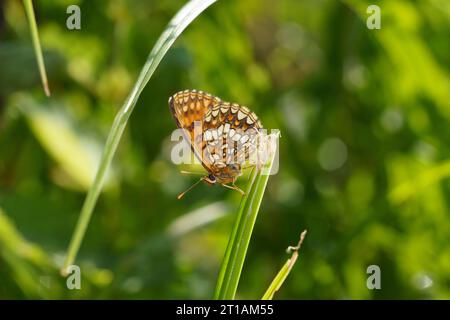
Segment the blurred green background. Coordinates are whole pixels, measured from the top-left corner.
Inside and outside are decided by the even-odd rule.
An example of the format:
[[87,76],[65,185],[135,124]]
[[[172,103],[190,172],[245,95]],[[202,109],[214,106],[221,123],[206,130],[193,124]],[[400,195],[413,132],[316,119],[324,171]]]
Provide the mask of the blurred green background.
[[[450,94],[449,75],[450,3],[445,0],[422,1],[294,0],[272,1],[219,1],[192,23],[168,53],[141,96],[120,145],[104,191],[99,200],[77,261],[82,271],[81,290],[68,290],[58,271],[114,116],[129,92],[153,44],[184,1],[102,0],[39,0],[34,3],[52,94],[48,100],[43,94],[22,1],[0,1],[0,298],[110,298],[211,299],[218,271],[239,203],[239,195],[223,188],[199,186],[179,202],[175,197],[197,178],[179,175],[179,167],[170,162],[170,135],[175,126],[167,105],[168,97],[179,90],[190,88],[208,91],[227,100],[247,105],[258,114],[266,128],[281,129],[279,173],[270,179],[254,231],[238,291],[238,298],[259,299],[287,257],[284,248],[297,242],[300,231],[309,229],[299,260],[276,299],[305,299],[450,298]],[[81,9],[81,31],[72,31],[66,29],[66,7],[77,3]],[[366,289],[366,268],[373,263],[381,268],[381,290]],[[381,31],[366,28],[367,5],[376,4],[381,7]]]

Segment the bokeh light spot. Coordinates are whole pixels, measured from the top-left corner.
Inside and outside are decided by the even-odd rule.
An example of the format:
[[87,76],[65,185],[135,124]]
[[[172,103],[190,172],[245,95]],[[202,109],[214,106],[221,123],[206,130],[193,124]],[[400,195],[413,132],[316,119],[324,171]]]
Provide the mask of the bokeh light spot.
[[327,171],[331,171],[335,170],[339,168],[346,162],[347,158],[347,147],[344,142],[338,138],[329,138],[323,142],[319,149],[318,154],[318,160],[320,165],[323,169]]

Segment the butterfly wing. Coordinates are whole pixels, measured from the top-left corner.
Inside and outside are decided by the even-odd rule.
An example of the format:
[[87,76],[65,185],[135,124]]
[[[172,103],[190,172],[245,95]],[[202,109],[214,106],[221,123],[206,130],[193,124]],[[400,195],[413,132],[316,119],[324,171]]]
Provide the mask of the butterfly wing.
[[203,120],[203,134],[206,145],[204,147],[204,157],[211,161],[211,166],[213,173],[219,177],[222,171],[228,164],[241,164],[250,158],[255,151],[257,146],[256,141],[259,131],[263,127],[255,113],[251,112],[247,107],[239,105],[235,103],[222,102],[211,107],[206,113]]
[[202,126],[204,117],[208,111],[215,106],[220,105],[221,101],[219,98],[203,92],[195,90],[187,90],[181,91],[169,98],[169,107],[178,127],[183,129],[183,135],[187,142],[189,142],[191,148],[196,157],[200,161],[207,171],[212,172],[212,164],[207,157],[202,157],[202,151],[204,147],[204,142],[202,138]]
[[250,158],[255,151],[257,146],[256,142],[259,131],[262,126],[257,116],[246,107],[235,103],[224,102],[219,98],[203,92],[194,90],[185,90],[177,93],[168,100],[170,108],[178,127],[183,129],[184,138],[188,141],[195,156],[199,159],[206,170],[225,181],[232,181],[236,172],[227,170],[227,164],[241,164]]

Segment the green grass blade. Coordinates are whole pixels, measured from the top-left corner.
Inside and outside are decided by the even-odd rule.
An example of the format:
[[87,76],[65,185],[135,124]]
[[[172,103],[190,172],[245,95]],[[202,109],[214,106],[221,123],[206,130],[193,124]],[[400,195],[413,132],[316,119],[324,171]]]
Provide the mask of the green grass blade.
[[173,43],[188,25],[207,8],[218,0],[191,0],[174,17],[161,35],[150,53],[130,94],[116,116],[111,128],[106,142],[101,160],[93,183],[89,190],[81,211],[80,216],[71,240],[65,262],[62,271],[63,275],[69,265],[73,264],[83,239],[95,205],[100,194],[107,171],[111,164],[114,155],[129,118],[143,89],[150,79],[159,64]]
[[38,66],[40,74],[41,80],[46,96],[50,96],[50,92],[48,84],[47,76],[43,56],[42,49],[40,43],[39,37],[35,15],[33,7],[32,0],[23,0],[24,5],[29,25],[33,44]]
[[288,252],[293,251],[291,258],[289,258],[280,270],[261,299],[264,300],[272,300],[275,293],[279,290],[289,274],[298,258],[298,253],[300,249],[302,243],[306,235],[306,230],[301,233],[299,242],[297,246],[288,248]]
[[[262,170],[260,171],[254,169],[250,175],[249,182],[247,187],[246,194],[242,199],[237,217],[222,263],[217,282],[214,299],[234,299],[251,236],[269,177],[269,174],[262,174]],[[270,172],[276,153],[274,149],[264,171]]]

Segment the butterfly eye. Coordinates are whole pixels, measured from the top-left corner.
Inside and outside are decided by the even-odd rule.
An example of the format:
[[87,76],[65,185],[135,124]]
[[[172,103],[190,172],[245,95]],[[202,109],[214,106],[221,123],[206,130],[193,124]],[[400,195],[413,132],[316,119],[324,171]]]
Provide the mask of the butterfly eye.
[[216,178],[213,174],[209,174],[208,178],[212,181],[215,181],[216,179]]

